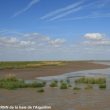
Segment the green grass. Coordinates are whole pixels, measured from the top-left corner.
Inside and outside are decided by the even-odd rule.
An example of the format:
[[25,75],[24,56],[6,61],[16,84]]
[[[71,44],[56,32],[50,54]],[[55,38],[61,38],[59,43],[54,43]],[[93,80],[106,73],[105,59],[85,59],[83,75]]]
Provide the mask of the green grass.
[[41,88],[36,91],[40,93],[42,93],[46,91],[42,88]]
[[101,89],[106,89],[106,84],[100,84],[99,87]]
[[58,85],[58,83],[55,79],[54,82],[53,80],[49,86],[52,87],[57,87]]
[[80,90],[82,88],[76,87],[74,87],[73,90]]
[[75,80],[75,83],[79,83],[88,84],[105,84],[106,82],[106,78],[104,77],[96,77],[98,78],[92,77],[82,77],[80,78]]
[[5,77],[0,79],[0,88],[11,89],[24,88],[40,88],[45,86],[47,84],[44,82],[36,82],[30,83],[28,84],[23,81],[25,80],[20,80],[18,79],[13,75],[10,74],[6,76]]
[[67,89],[68,88],[68,84],[65,82],[61,82],[60,87],[60,89]]
[[27,87],[27,85],[25,84],[23,80],[12,80],[8,79],[8,80],[4,78],[5,79],[0,79],[0,88],[10,89],[14,89]]
[[65,64],[65,62],[61,61],[26,61],[22,62],[24,61],[19,62],[21,61],[18,62],[14,61],[16,62],[12,61],[14,62],[0,62],[0,69],[13,69],[26,68],[36,68],[44,66],[61,66]]
[[26,87],[37,88],[45,87],[46,83],[44,82],[34,82],[26,85],[28,86]]

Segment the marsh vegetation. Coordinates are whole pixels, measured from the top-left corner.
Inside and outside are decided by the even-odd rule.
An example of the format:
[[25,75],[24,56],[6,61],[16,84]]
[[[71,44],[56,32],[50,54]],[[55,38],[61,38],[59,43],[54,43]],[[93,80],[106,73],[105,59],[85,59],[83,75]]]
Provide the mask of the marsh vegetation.
[[82,84],[80,83],[85,84],[105,84],[106,82],[106,78],[104,77],[95,77],[97,78],[93,77],[82,77],[80,78],[75,80],[75,83]]
[[20,69],[31,68],[35,68],[47,66],[61,66],[65,65],[65,62],[61,61],[23,61],[25,62],[21,61],[23,62],[0,62],[0,69]]
[[106,84],[100,84],[99,87],[101,89],[106,89]]
[[67,82],[62,81],[60,85],[60,89],[67,89],[69,85],[68,84]]
[[40,88],[36,91],[40,93],[42,93],[46,91],[42,88]]
[[57,87],[58,85],[58,81],[54,80],[50,83],[50,87]]
[[[49,85],[50,87],[54,87],[62,89],[66,89],[73,88],[73,90],[81,90],[82,88],[86,90],[91,89],[93,89],[94,85],[98,85],[99,89],[106,89],[106,78],[104,77],[81,77],[81,78],[74,80],[74,84],[73,85],[70,81],[64,80],[59,81],[55,80],[51,81]],[[19,79],[18,80],[14,74],[9,74],[2,78],[0,78],[0,88],[10,89],[14,89],[12,90],[19,88],[38,88],[37,92],[44,92],[44,87],[47,87],[46,82],[42,81],[33,81],[30,83],[26,83],[25,80]],[[83,83],[83,87],[82,85]]]
[[82,89],[78,87],[74,87],[73,90],[80,90]]
[[42,81],[43,82],[36,82],[28,83],[28,84],[24,82],[26,81],[19,79],[18,80],[14,74],[10,74],[8,75],[7,75],[4,77],[0,79],[0,88],[11,89],[24,88],[29,88],[27,87],[32,88],[38,88],[43,87],[47,84],[46,83]]

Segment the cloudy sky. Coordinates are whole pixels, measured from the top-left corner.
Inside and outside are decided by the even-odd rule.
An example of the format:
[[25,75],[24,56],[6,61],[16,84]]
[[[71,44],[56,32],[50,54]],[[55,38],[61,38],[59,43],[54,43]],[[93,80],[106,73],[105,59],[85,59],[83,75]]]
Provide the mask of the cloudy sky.
[[0,0],[0,61],[19,60],[17,61],[24,60],[97,60],[110,60],[110,0]]

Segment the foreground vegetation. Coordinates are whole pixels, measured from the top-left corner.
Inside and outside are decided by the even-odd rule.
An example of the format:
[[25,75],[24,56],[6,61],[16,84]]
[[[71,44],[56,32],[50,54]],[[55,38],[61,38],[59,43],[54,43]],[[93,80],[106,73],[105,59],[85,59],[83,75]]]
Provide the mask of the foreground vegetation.
[[[67,81],[63,81],[63,80],[59,82],[55,80],[51,81],[52,82],[48,85],[51,87],[59,87],[60,89],[64,89],[73,88],[73,90],[81,90],[82,88],[82,87],[78,86],[78,84],[82,84],[83,82],[84,86],[85,87],[83,87],[85,90],[92,89],[93,89],[93,84],[98,84],[99,89],[106,89],[106,78],[101,77],[99,78],[87,77],[83,77],[75,80],[76,85],[74,85],[74,87],[70,84],[71,83]],[[46,83],[42,81],[34,81],[30,83],[27,83],[23,80],[17,79],[15,75],[11,74],[8,75],[0,79],[0,88],[10,89],[14,90],[12,89],[23,88],[38,88],[37,91],[37,92],[41,93],[39,92],[43,92],[45,91],[44,88],[46,85]]]
[[42,88],[41,88],[36,91],[40,93],[42,93],[46,91]]
[[69,85],[67,82],[63,81],[62,81],[60,85],[60,89],[66,89],[70,86]]
[[100,84],[99,87],[101,89],[106,89],[106,84]]
[[11,89],[24,88],[29,88],[27,87],[32,88],[38,88],[43,87],[47,84],[44,82],[36,82],[28,83],[28,84],[24,82],[26,81],[17,79],[15,75],[11,74],[10,74],[6,76],[5,77],[0,79],[0,88]]
[[35,68],[45,66],[61,66],[65,64],[65,62],[61,61],[25,61],[23,62],[0,62],[0,69],[17,69],[22,68],[20,69],[25,68]]
[[58,85],[58,81],[54,80],[50,83],[50,87],[57,87]]
[[76,83],[82,84],[80,83],[87,84],[105,84],[106,82],[106,78],[104,77],[95,77],[97,78],[93,77],[82,77],[80,78],[75,80],[75,84]]

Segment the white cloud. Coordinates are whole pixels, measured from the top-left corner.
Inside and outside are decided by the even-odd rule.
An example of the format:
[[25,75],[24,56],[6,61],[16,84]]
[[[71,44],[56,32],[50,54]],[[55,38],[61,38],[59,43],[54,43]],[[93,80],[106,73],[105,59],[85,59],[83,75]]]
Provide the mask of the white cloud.
[[13,37],[7,36],[3,37],[5,36],[0,36],[0,46],[5,47],[11,47],[21,49],[24,47],[27,48],[36,48],[43,47],[43,48],[51,46],[49,47],[58,47],[63,45],[65,41],[64,39],[59,39],[61,38],[57,39],[51,39],[50,37],[43,35],[42,35],[38,33],[25,33],[27,34],[22,34],[24,35],[19,38],[20,37]]
[[11,37],[7,36],[9,37],[1,37],[0,40],[0,46],[5,47],[9,47],[7,48],[11,47],[16,48],[20,48],[32,45],[33,43],[34,45],[34,42],[26,40],[25,42],[25,40],[21,40],[15,37]]
[[4,46],[9,45],[13,45],[17,43],[19,41],[15,38],[13,37],[7,38],[9,37],[1,37],[0,40],[0,45],[3,45],[1,46],[6,45]]
[[40,0],[31,0],[31,2],[24,8],[14,14],[13,17],[15,17],[25,12],[30,9],[33,5],[37,4]]
[[[109,58],[110,53],[109,49],[110,45],[110,39],[106,36],[100,33],[98,35],[102,36],[102,40],[97,39],[93,37],[92,40],[84,37],[87,33],[83,35],[84,38],[82,42],[76,43],[71,41],[71,43],[66,41],[65,39],[59,38],[54,38],[44,35],[37,33],[23,33],[19,36],[14,33],[15,34],[13,34],[9,36],[4,36],[0,35],[0,51],[1,55],[0,56],[0,60],[21,60],[46,60],[50,59],[53,60],[60,59],[58,60],[64,59],[62,60],[73,59],[91,59],[95,58],[96,59],[100,57],[101,58],[105,57],[103,56],[109,56],[106,58]],[[95,35],[97,35],[96,33]],[[93,33],[92,34],[93,36]]]
[[85,38],[89,40],[103,40],[104,39],[104,35],[100,33],[87,33],[84,35],[84,39]]
[[34,43],[35,42],[27,41],[20,41],[20,45],[22,46],[33,45]]
[[72,7],[71,9],[72,5],[66,7],[70,7],[68,8],[61,8],[61,10],[59,9],[48,14],[40,18],[42,19],[46,19],[46,18],[50,21],[58,19],[67,15],[71,13],[79,11],[80,13],[80,11],[84,11],[88,10],[89,13],[86,15],[80,16],[76,16],[69,18],[70,17],[63,19],[60,20],[63,21],[72,20],[70,21],[77,20],[89,19],[102,18],[108,18],[110,17],[110,13],[109,12],[105,13],[105,12],[99,10],[100,8],[105,9],[103,8],[109,7],[110,3],[110,0],[100,1],[101,0],[97,1],[98,0],[87,3],[84,5],[82,4],[86,1],[78,2],[75,4],[78,5],[73,8]]
[[69,11],[62,13],[56,16],[51,18],[50,21],[52,21],[60,18],[65,16],[74,12],[76,12],[82,9],[82,7],[77,7],[77,8],[69,10]]
[[[60,16],[62,17],[68,15],[70,11],[73,12],[75,11],[73,10],[83,3],[82,1],[80,2],[78,2],[67,6],[56,10],[49,13],[42,17],[40,18],[43,19],[47,19],[54,16],[55,17],[56,16],[57,18],[57,15]],[[66,13],[65,15],[64,13],[65,11],[67,13],[67,15]],[[68,10],[69,12],[68,13],[67,12]],[[63,13],[63,15],[61,14]],[[58,14],[59,14],[60,15],[58,15]]]
[[50,39],[49,44],[55,47],[58,47],[66,42],[65,41],[64,39],[54,39],[56,40],[51,40]]
[[104,35],[100,33],[87,33],[84,35],[85,41],[83,43],[84,45],[91,46],[110,46],[110,39],[106,39],[108,38]]
[[100,41],[84,41],[83,44],[89,46],[110,46],[110,40],[104,40]]
[[82,16],[71,18],[61,19],[64,21],[71,20],[69,21],[80,20],[89,19],[102,18],[109,18],[110,17],[110,13],[96,13],[98,14],[94,14],[83,16]]
[[[88,7],[91,8],[95,7],[93,6],[99,3],[98,1],[94,1],[84,4],[85,0],[83,0],[78,2],[77,2],[62,8],[58,9],[47,14],[41,17],[41,19],[45,20],[46,19],[49,21],[51,21],[61,18],[70,14],[73,13],[84,10],[85,8],[87,11]],[[78,17],[63,19],[66,20],[73,20],[82,19],[93,18],[97,16],[85,16],[83,17]],[[99,17],[98,15],[97,17]],[[102,17],[104,17],[103,15]]]

